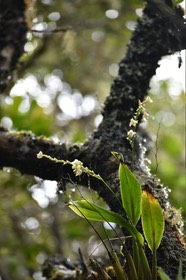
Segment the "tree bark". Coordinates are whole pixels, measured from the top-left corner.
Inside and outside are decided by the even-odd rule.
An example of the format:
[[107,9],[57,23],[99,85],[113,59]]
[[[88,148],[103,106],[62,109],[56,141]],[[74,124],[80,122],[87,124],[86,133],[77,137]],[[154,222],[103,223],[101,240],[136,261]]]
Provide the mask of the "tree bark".
[[[147,132],[138,126],[134,146],[134,162],[132,159],[132,149],[127,138],[127,132],[130,130],[129,123],[137,108],[139,100],[143,101],[147,94],[150,81],[158,66],[158,62],[163,56],[175,53],[180,51],[186,47],[184,18],[179,8],[173,8],[170,1],[153,0],[149,0],[144,10],[143,16],[137,22],[136,28],[133,33],[125,58],[120,61],[118,75],[112,84],[110,94],[106,100],[103,112],[103,120],[95,133],[81,146],[72,146],[68,150],[64,144],[55,144],[48,140],[42,137],[38,138],[29,133],[23,132],[9,132],[2,129],[0,132],[0,166],[13,167],[17,168],[22,173],[35,175],[44,179],[48,179],[65,182],[69,176],[72,180],[87,186],[89,179],[85,173],[79,178],[75,176],[70,166],[55,163],[47,159],[37,159],[37,153],[40,151],[53,157],[71,161],[77,158],[96,173],[100,174],[116,194],[119,198],[118,162],[113,157],[111,152],[116,151],[123,154],[125,163],[132,169],[138,178],[143,188],[148,189],[159,201],[163,209],[167,209],[168,193],[164,186],[160,185],[158,180],[148,173],[144,162],[146,152],[148,151],[150,138]],[[170,221],[166,221],[165,233],[160,247],[158,250],[158,265],[162,267],[171,279],[176,279],[179,261],[181,258],[186,269],[186,263],[184,247],[179,238],[178,224],[176,226]],[[100,184],[96,179],[90,178],[90,185],[106,202],[112,210],[122,213],[122,209],[119,209],[117,200],[111,195],[110,191]]]
[[26,13],[26,6],[24,0],[10,0],[6,1],[0,0],[0,35],[1,33],[0,40],[0,93],[3,93],[10,83],[13,78],[13,71],[16,67],[18,61],[20,57],[24,51],[24,46],[26,42],[26,34],[28,30],[25,13]]

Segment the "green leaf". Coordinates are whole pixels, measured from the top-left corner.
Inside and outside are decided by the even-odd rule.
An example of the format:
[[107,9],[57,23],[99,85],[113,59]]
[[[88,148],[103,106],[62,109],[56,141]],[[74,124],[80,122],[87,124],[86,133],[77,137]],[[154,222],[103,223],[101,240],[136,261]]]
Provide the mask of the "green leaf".
[[133,258],[137,273],[138,277],[138,279],[145,280],[152,280],[152,275],[148,261],[144,251],[144,248],[141,246],[135,241],[133,241]]
[[176,280],[182,280],[186,279],[186,277],[183,277],[183,270],[182,266],[182,262],[180,259],[179,263],[178,274]]
[[128,230],[128,231],[143,247],[144,241],[143,236],[138,232],[136,228],[128,223],[123,217],[116,213],[109,210],[107,210],[89,201],[85,200],[82,200],[78,201],[74,201],[69,203],[69,207],[78,215],[86,219],[91,220],[103,222],[111,222],[123,227]]
[[142,224],[144,235],[149,247],[152,251],[153,253],[159,246],[163,235],[164,229],[164,219],[162,209],[157,199],[150,193],[146,191],[143,191],[142,196]]
[[110,257],[115,273],[118,280],[127,280],[127,278],[125,274],[125,272],[122,266],[121,265],[120,261],[115,251],[112,251],[112,255]]
[[130,278],[128,279],[137,280],[138,280],[138,277],[135,264],[134,265],[134,261],[130,253],[126,256],[127,263],[129,270],[129,276]]
[[158,274],[161,280],[171,280],[167,274],[165,273],[161,267],[158,267]]
[[137,244],[136,244],[138,247],[140,259],[139,270],[139,275],[141,275],[141,278],[139,279],[150,280],[152,279],[152,275],[149,265],[146,255],[143,248]]
[[182,0],[173,0],[173,5],[175,6],[181,3],[182,2],[184,1]]
[[124,163],[120,163],[119,170],[120,188],[121,192],[121,196],[123,207],[126,212],[127,215],[133,224],[136,225],[141,215],[141,198],[142,192],[141,187],[139,182],[135,176]]

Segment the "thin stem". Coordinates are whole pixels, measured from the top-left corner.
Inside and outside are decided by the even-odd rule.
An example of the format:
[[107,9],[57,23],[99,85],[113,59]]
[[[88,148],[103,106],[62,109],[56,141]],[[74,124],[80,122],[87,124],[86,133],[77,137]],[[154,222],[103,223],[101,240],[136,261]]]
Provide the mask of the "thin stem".
[[152,258],[152,278],[153,280],[157,280],[157,262],[156,249],[153,249]]
[[133,137],[131,145],[132,149],[132,168],[131,168],[133,172],[134,168],[134,137]]

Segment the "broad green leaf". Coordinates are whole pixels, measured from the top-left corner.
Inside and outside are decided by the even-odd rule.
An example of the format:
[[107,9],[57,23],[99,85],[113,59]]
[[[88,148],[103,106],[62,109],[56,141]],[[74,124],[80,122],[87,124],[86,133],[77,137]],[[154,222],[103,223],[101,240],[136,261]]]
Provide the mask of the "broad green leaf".
[[139,233],[135,227],[130,224],[122,217],[118,214],[109,210],[107,210],[93,203],[86,200],[82,200],[78,201],[74,201],[69,203],[69,207],[78,215],[81,217],[91,220],[105,222],[111,222],[123,227],[128,230],[128,231],[143,247],[144,241],[143,236]]
[[144,235],[149,247],[152,251],[153,253],[159,246],[163,235],[164,229],[164,219],[162,209],[157,199],[150,193],[146,191],[143,191],[142,196],[142,224]]
[[120,187],[121,193],[121,197],[124,210],[125,208],[126,213],[130,220],[134,225],[136,225],[141,215],[141,198],[142,192],[141,187],[139,182],[135,176],[124,163],[120,163],[119,170]]

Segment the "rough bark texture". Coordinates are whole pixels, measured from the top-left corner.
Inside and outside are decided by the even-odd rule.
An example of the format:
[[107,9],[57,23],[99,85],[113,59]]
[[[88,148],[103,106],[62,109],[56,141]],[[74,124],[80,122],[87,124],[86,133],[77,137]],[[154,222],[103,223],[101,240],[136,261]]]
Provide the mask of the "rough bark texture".
[[0,59],[0,94],[4,91],[9,84],[13,77],[13,71],[15,68],[19,58],[23,54],[24,50],[24,45],[26,42],[26,33],[28,30],[25,17],[25,2],[22,0],[12,0],[6,1],[0,0]]
[[[173,9],[170,4],[170,1],[159,1],[149,0],[148,4],[144,10],[144,15],[138,20],[136,28],[132,36],[125,58],[120,62],[118,77],[113,81],[110,94],[106,100],[103,112],[103,120],[95,133],[81,146],[73,146],[68,149],[63,145],[52,144],[52,142],[42,138],[38,138],[28,133],[19,133],[9,132],[2,129],[0,132],[0,166],[16,167],[22,173],[35,175],[44,179],[61,180],[65,181],[68,173],[72,180],[77,181],[70,167],[54,163],[47,159],[37,159],[36,154],[41,151],[54,157],[71,160],[76,158],[80,160],[91,169],[100,174],[113,190],[119,197],[118,188],[119,185],[117,173],[118,169],[118,164],[111,154],[111,151],[116,151],[122,153],[126,164],[131,167],[132,163],[132,154],[131,147],[127,139],[127,132],[129,129],[129,121],[134,114],[138,106],[138,100],[143,100],[147,94],[151,77],[154,75],[160,59],[165,55],[171,54],[185,48],[185,32],[184,21],[179,9]],[[134,156],[134,171],[139,179],[143,188],[148,189],[154,196],[158,198],[163,208],[166,209],[167,197],[167,190],[154,178],[147,172],[144,162],[145,154],[148,149],[149,137],[146,131],[138,127],[138,133],[135,139]],[[172,280],[176,278],[180,258],[183,262],[183,267],[186,266],[185,252],[183,246],[179,240],[179,235],[177,229],[170,222],[166,222],[166,227],[162,243],[158,251],[158,265],[162,267]],[[112,210],[119,211],[117,201],[105,187],[95,180],[91,179],[90,186],[96,190],[99,194],[107,203]],[[88,186],[88,179],[85,174],[79,179],[82,185]]]

